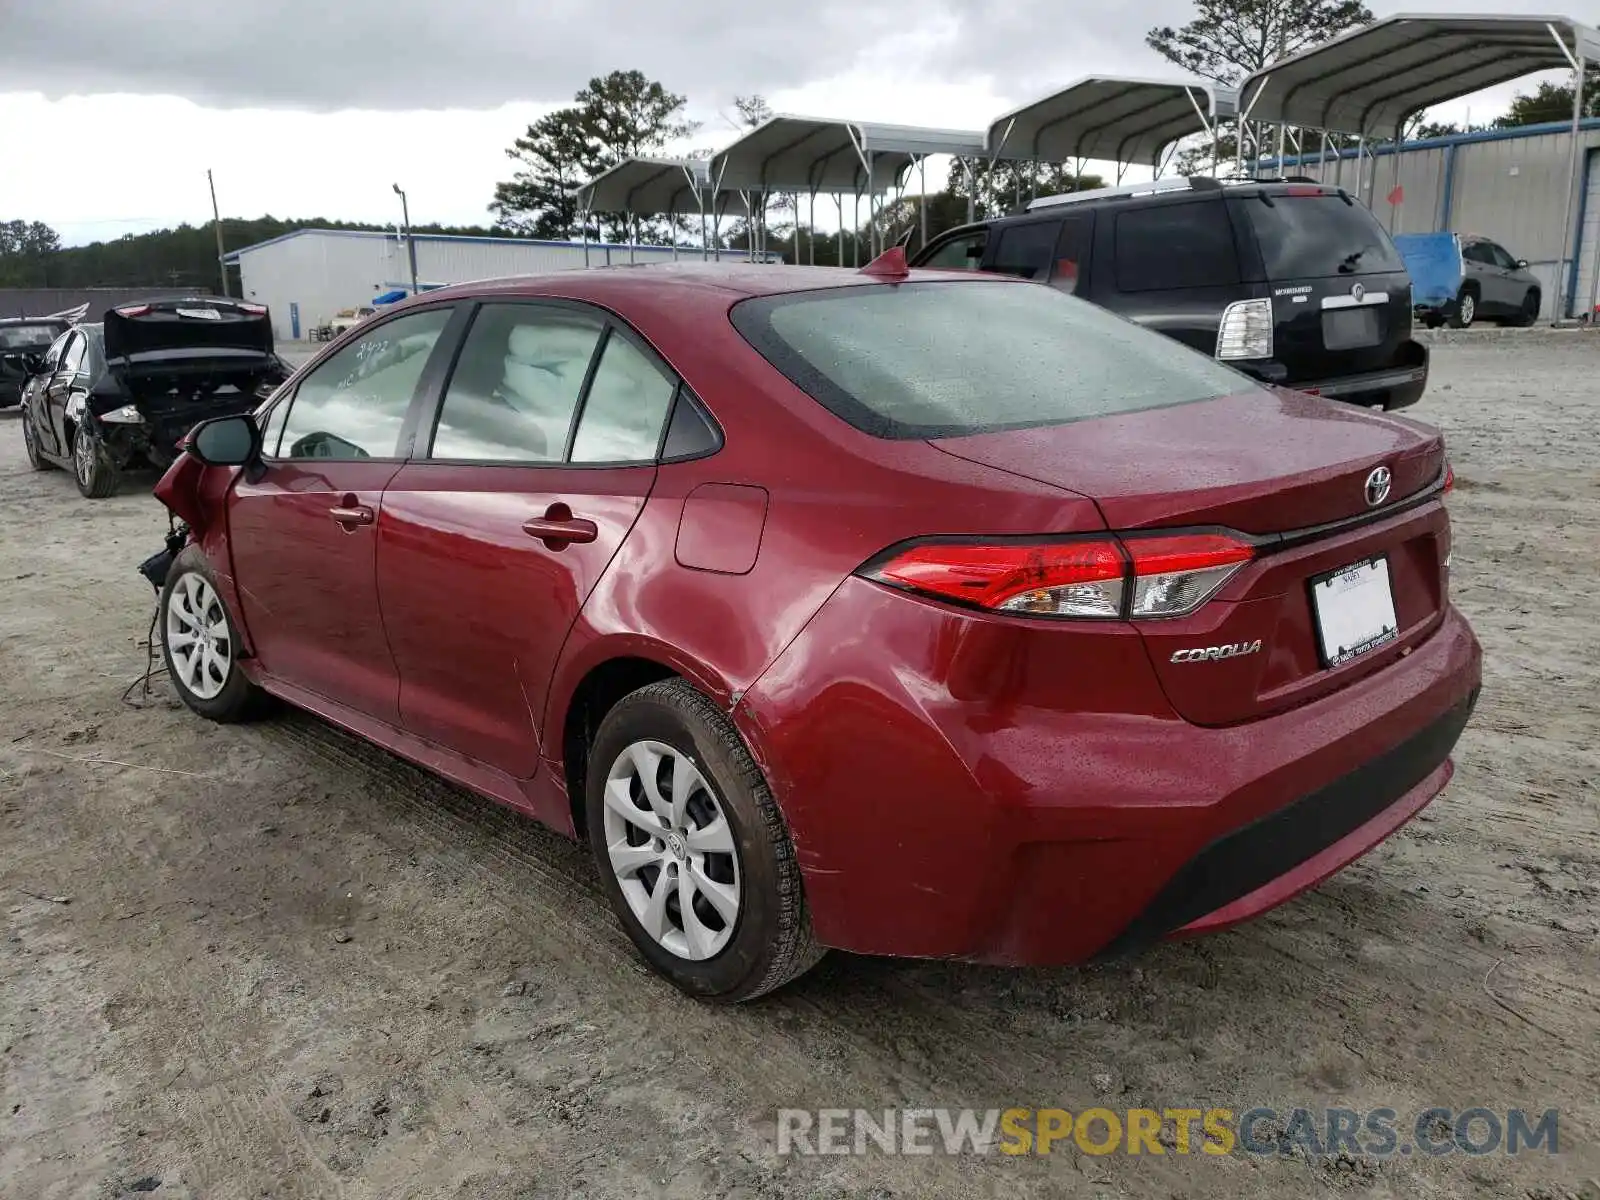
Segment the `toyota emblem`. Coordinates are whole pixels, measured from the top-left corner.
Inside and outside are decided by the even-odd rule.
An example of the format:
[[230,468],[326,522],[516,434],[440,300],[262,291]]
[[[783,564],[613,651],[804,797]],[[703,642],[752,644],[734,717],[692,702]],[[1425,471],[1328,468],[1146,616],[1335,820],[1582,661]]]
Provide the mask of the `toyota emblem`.
[[1388,498],[1391,488],[1392,478],[1390,470],[1385,466],[1379,466],[1368,475],[1365,482],[1365,498],[1369,507],[1379,506]]
[[1364,299],[1366,292],[1364,285],[1357,281],[1351,288],[1351,295],[1358,304]]

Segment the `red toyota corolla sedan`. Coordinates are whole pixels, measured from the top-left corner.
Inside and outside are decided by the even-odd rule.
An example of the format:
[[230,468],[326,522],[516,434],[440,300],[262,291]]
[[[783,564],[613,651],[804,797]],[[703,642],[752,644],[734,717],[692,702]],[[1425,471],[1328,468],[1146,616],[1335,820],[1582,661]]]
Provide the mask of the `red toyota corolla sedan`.
[[1448,597],[1450,472],[1439,433],[1418,423],[1258,386],[1232,370],[1057,290],[999,277],[902,270],[892,258],[864,271],[710,265],[573,272],[434,290],[360,325],[302,369],[255,414],[203,423],[157,493],[188,526],[188,543],[166,572],[162,603],[166,659],[181,698],[203,717],[233,721],[270,693],[591,844],[611,904],[646,959],[686,992],[723,1001],[754,998],[803,972],[826,948],[1014,964],[1079,962],[1233,924],[1278,904],[1375,846],[1442,790],[1480,685],[1480,648]]

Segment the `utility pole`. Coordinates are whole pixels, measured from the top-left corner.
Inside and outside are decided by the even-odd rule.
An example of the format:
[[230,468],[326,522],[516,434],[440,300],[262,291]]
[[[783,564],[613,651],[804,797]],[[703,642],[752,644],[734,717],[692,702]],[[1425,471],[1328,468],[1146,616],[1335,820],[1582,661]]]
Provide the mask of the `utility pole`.
[[207,175],[214,217],[214,224],[217,252],[217,259],[221,285],[221,294],[225,298],[230,295],[229,285],[224,254],[224,243],[212,171],[208,168]]
[[418,280],[415,248],[409,220],[409,214],[406,194],[396,182],[391,189],[401,198],[404,237],[407,245],[411,291],[412,296],[418,295]]

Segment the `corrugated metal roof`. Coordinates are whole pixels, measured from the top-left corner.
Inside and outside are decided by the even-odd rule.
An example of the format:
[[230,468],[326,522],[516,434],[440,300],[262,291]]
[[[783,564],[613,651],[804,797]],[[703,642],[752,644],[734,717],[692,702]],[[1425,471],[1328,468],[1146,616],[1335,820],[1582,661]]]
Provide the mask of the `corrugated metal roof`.
[[1568,69],[1579,52],[1591,61],[1600,60],[1600,33],[1567,17],[1466,14],[1403,14],[1375,22],[1311,50],[1271,64],[1247,78],[1240,88],[1240,105],[1252,120],[1364,135],[1391,134],[1416,112],[1546,69]]
[[981,132],[903,126],[782,114],[770,118],[711,158],[710,176],[713,186],[727,192],[751,190],[841,193],[879,193],[899,184],[915,161],[930,154],[977,155],[983,152],[984,138]]
[[707,161],[681,159],[627,158],[573,191],[582,207],[602,213],[627,213],[638,216],[696,213],[709,198],[711,187]]
[[1238,96],[1233,90],[1205,81],[1180,81],[1090,76],[1001,116],[991,124],[986,137],[987,153],[995,158],[1052,162],[1087,159],[1155,165],[1163,149],[1181,138],[1207,131],[1219,116],[1234,116]]

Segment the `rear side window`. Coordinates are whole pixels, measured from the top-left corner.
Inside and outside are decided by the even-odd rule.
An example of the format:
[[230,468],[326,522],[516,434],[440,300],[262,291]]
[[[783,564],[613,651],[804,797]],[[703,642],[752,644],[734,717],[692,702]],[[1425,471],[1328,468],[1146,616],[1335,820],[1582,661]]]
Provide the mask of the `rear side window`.
[[1037,221],[1003,227],[998,233],[995,251],[988,269],[994,272],[1042,282],[1049,278],[1050,268],[1061,226],[1057,221]]
[[983,254],[987,237],[987,230],[981,230],[970,234],[955,238],[941,245],[928,257],[916,264],[920,267],[934,269],[977,270]]
[[1055,424],[1201,400],[1255,389],[1245,377],[1174,341],[1054,289],[974,278],[888,286],[856,286],[752,298],[735,306],[731,315],[736,328],[772,364],[834,414],[867,433],[884,438],[948,437]]
[[1240,281],[1238,258],[1230,222],[1223,204],[1214,200],[1150,206],[1117,213],[1115,218],[1116,276],[1118,290],[1124,293],[1234,285]]
[[1405,270],[1402,261],[1388,235],[1365,206],[1333,192],[1317,194],[1244,197],[1233,201],[1255,233],[1268,281],[1285,281]]

